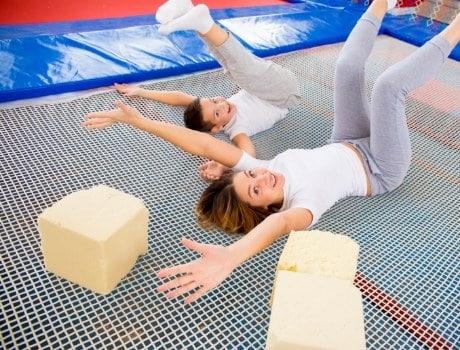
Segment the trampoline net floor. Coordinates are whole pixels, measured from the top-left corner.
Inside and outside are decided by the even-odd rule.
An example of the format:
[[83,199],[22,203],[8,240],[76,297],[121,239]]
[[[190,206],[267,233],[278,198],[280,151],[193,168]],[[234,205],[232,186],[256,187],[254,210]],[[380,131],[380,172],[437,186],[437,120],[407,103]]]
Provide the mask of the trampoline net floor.
[[[264,349],[270,315],[269,300],[277,261],[287,237],[283,238],[236,270],[223,284],[195,303],[185,306],[182,298],[168,300],[154,289],[161,283],[154,275],[159,269],[197,258],[179,243],[182,236],[208,243],[227,245],[240,238],[217,231],[205,232],[196,225],[193,208],[206,183],[199,178],[197,168],[204,160],[191,156],[156,138],[123,125],[117,125],[105,130],[89,132],[80,127],[82,116],[91,111],[112,109],[114,100],[121,99],[153,118],[182,124],[182,109],[135,98],[123,98],[115,90],[71,101],[1,110],[0,130],[1,154],[1,212],[1,282],[0,347],[7,349],[113,349]],[[405,183],[392,193],[372,198],[350,198],[334,206],[314,228],[350,236],[360,244],[359,273],[376,286],[376,299],[363,298],[367,347],[371,349],[425,349],[430,345],[419,333],[429,329],[455,348],[459,340],[459,230],[460,226],[459,155],[460,144],[459,63],[449,60],[434,80],[407,98],[407,111],[413,145],[413,162]],[[69,193],[99,184],[108,185],[143,199],[150,212],[148,253],[139,259],[133,269],[109,296],[100,296],[47,272],[44,267],[36,221],[42,211]],[[303,103],[272,129],[253,137],[260,157],[268,158],[288,148],[317,147],[327,142],[333,123],[332,80],[335,61],[342,44],[314,48],[271,58],[296,73],[302,84]],[[221,69],[196,75],[149,83],[144,86],[153,89],[181,90],[200,96],[231,96],[238,88],[224,76]],[[413,51],[416,47],[386,36],[380,36],[367,65],[369,92],[376,77],[387,67]],[[382,305],[389,295],[427,328],[413,330],[409,321],[385,311]]]

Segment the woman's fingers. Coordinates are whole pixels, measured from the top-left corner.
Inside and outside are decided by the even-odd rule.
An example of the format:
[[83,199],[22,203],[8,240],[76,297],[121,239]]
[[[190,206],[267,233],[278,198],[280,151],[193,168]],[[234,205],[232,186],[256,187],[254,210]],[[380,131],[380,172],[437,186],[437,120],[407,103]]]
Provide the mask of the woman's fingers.
[[160,292],[166,292],[165,296],[168,298],[174,298],[182,295],[186,293],[190,292],[199,287],[199,289],[185,299],[184,302],[187,304],[192,302],[204,295],[208,292],[209,288],[200,285],[200,283],[194,279],[192,274],[182,276],[178,277],[173,280],[162,285],[156,289]]
[[[165,296],[168,298],[174,298],[189,292],[197,288],[201,285],[199,281],[197,281],[192,273],[187,273],[177,277],[172,280],[157,287],[157,292],[166,292]],[[159,272],[156,276],[167,276],[176,275],[178,271],[184,271],[182,266],[177,266],[171,268],[165,269]],[[196,299],[205,294],[207,289],[203,287],[192,295],[194,296],[190,302]],[[192,297],[190,295],[186,300]],[[198,293],[198,295],[194,295]]]
[[121,101],[120,100],[116,100],[114,103],[116,107],[117,107],[123,111],[127,113],[129,113],[133,111],[133,108],[130,107],[125,104]]
[[157,277],[161,278],[174,276],[174,279],[163,284],[157,287],[158,292],[166,292],[167,298],[172,298],[196,290],[184,300],[187,303],[193,302],[205,294],[210,290],[216,287],[232,272],[233,268],[229,261],[232,253],[224,247],[216,245],[200,243],[183,237],[182,244],[190,250],[199,253],[201,257],[190,263],[175,266],[161,270],[157,273]]
[[114,124],[114,121],[110,118],[94,116],[86,116],[84,121],[80,124],[83,126],[88,129],[105,128]]
[[160,292],[168,291],[169,290],[188,285],[189,284],[194,281],[192,274],[188,274],[180,276],[179,276],[172,280],[159,286],[157,289]]
[[200,285],[196,282],[195,281],[191,282],[186,285],[184,285],[168,292],[166,295],[167,298],[174,298],[189,292],[197,288]]
[[84,118],[84,120],[81,124],[88,129],[103,128],[107,127],[114,124],[118,122],[129,124],[138,118],[142,117],[139,112],[135,109],[126,105],[120,101],[115,101],[115,105],[117,109],[107,111],[95,112],[87,114]]
[[179,265],[172,266],[167,268],[165,268],[157,272],[157,277],[160,278],[164,278],[173,276],[178,275],[182,275],[192,273],[192,267],[193,261],[192,263],[188,263]]
[[204,295],[208,292],[208,289],[203,286],[202,287],[184,300],[185,304],[189,304],[195,301]]
[[181,240],[183,245],[190,250],[196,251],[200,253],[203,253],[205,249],[206,245],[192,240],[184,237],[183,236]]
[[129,106],[118,100],[116,100],[115,103],[116,107],[118,107],[118,113],[119,111],[118,118],[119,118],[124,121],[127,122],[136,118],[142,117],[138,110],[130,106]]

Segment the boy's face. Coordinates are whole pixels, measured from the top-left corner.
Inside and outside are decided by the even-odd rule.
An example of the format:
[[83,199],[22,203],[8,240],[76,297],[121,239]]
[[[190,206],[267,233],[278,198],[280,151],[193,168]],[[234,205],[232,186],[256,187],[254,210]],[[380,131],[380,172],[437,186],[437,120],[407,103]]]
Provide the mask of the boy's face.
[[200,101],[201,108],[202,110],[203,120],[212,124],[213,126],[210,132],[213,133],[217,133],[223,130],[224,127],[231,119],[236,113],[237,109],[233,103],[229,102],[222,97],[215,97],[213,98],[202,98]]

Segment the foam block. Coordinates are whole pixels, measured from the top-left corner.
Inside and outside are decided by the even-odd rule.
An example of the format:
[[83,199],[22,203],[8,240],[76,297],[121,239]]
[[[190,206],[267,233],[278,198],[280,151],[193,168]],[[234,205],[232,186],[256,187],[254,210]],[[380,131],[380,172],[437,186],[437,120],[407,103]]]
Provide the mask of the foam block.
[[286,270],[316,275],[320,275],[353,281],[356,273],[358,260],[359,245],[350,238],[346,236],[324,231],[312,230],[314,231],[295,231],[291,232],[278,262],[277,271],[282,270]]
[[343,279],[353,282],[356,275],[359,249],[359,245],[350,238],[346,236],[340,235],[325,231],[314,230],[310,231],[293,231],[291,232],[280,257],[276,268],[275,277],[272,293],[269,303],[272,306],[274,293],[276,288],[278,272],[284,270],[315,275],[320,275]]
[[103,295],[110,293],[127,273],[132,269],[139,255],[144,255],[147,251],[148,211],[141,200],[135,197],[104,185],[100,185],[89,189],[75,192],[65,197],[50,207],[44,210],[38,219],[38,227],[40,234],[45,267],[49,271],[57,275]]
[[289,271],[279,271],[272,309],[266,347],[267,350],[319,349],[326,350],[336,349],[345,350],[358,350],[366,348],[365,340],[363,311],[361,293],[350,281],[318,275],[311,275]]

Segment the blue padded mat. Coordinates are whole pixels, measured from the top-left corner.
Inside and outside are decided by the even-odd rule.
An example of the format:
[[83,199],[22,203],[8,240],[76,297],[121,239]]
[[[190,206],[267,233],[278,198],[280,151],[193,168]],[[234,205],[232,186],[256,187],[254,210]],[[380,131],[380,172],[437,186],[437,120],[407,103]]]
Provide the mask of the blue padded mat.
[[[164,37],[157,32],[158,25],[151,15],[121,19],[96,20],[80,22],[0,27],[0,102],[43,96],[60,93],[83,90],[111,85],[115,82],[126,82],[143,81],[216,68],[218,64],[209,53],[206,47],[194,33],[183,31]],[[352,4],[346,0],[318,1],[313,2],[295,3],[277,6],[238,8],[240,9],[213,10],[213,16],[219,24],[233,32],[243,44],[259,56],[264,57],[306,48],[344,41],[364,10],[364,6]],[[411,20],[409,15],[401,18],[388,15],[382,28],[382,32],[419,46],[446,26],[442,24],[430,27]],[[460,46],[452,53],[451,58],[460,59]]]

